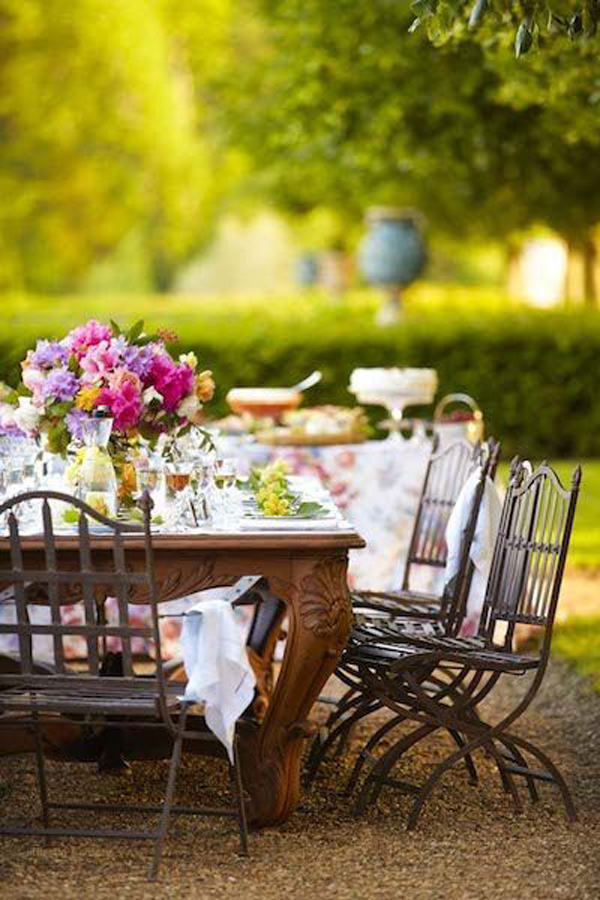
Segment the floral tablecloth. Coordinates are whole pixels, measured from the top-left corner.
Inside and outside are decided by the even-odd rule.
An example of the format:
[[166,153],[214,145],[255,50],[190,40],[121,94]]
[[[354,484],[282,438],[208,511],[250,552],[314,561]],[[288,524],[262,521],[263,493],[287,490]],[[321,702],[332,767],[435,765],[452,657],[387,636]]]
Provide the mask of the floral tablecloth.
[[315,476],[320,479],[346,517],[366,541],[367,547],[361,551],[353,551],[350,558],[349,575],[351,586],[360,589],[388,589],[400,586],[409,542],[431,445],[428,441],[369,441],[361,444],[291,447],[269,447],[233,438],[220,440],[220,451],[236,456],[247,466],[264,464],[278,458],[286,460],[293,474]]

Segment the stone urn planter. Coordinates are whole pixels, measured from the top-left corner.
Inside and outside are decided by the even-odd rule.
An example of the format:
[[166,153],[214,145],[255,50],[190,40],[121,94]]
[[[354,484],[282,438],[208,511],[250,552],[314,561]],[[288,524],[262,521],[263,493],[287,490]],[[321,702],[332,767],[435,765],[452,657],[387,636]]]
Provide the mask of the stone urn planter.
[[424,239],[415,215],[407,211],[391,207],[372,207],[366,214],[367,231],[359,246],[358,257],[360,272],[368,283],[383,287],[386,291],[388,297],[378,313],[377,322],[383,325],[392,324],[399,320],[401,309],[401,290],[415,280],[423,270],[426,260],[426,251]]

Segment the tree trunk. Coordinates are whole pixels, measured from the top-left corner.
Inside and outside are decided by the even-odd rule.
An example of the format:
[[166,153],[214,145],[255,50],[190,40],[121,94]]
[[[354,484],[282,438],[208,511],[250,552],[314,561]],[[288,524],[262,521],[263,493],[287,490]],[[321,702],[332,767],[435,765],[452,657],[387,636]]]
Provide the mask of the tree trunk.
[[594,235],[590,231],[582,244],[583,265],[584,297],[584,301],[587,306],[596,307],[597,303],[596,276],[597,252],[597,247]]

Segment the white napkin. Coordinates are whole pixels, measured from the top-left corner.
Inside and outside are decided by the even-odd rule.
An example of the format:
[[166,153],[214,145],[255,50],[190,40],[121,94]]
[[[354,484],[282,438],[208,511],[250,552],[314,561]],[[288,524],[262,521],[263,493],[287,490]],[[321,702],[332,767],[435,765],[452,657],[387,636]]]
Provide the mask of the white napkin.
[[201,599],[184,615],[181,639],[185,668],[188,680],[184,697],[185,701],[205,703],[205,723],[227,749],[229,757],[233,763],[233,741],[236,721],[253,699],[256,680],[246,652],[246,623],[244,614],[222,599]]
[[[502,504],[496,485],[490,478],[486,477],[483,495],[470,553],[474,568],[467,605],[466,615],[460,632],[462,636],[470,636],[477,633],[492,560],[495,541],[499,526]],[[468,479],[459,494],[446,527],[447,561],[445,572],[445,583],[448,584],[458,571],[463,533],[467,525],[481,471],[475,470]]]

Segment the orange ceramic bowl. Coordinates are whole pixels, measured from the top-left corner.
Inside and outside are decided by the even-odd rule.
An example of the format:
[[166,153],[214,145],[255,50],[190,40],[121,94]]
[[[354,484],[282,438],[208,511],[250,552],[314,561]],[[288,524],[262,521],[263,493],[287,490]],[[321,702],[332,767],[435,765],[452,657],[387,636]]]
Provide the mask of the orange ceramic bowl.
[[237,414],[248,413],[257,417],[270,417],[277,418],[284,412],[295,409],[300,405],[302,398],[301,392],[288,388],[233,388],[228,393],[226,399],[233,412]]

